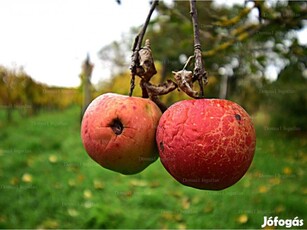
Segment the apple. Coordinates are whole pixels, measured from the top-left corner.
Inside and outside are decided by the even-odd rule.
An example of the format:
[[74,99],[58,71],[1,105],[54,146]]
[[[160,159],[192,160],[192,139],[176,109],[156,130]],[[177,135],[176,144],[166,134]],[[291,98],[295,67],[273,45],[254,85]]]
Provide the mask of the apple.
[[100,95],[100,96],[93,100],[86,110],[82,120],[81,129],[81,138],[86,151],[91,158],[103,167],[123,174],[134,174],[139,173],[158,158],[158,152],[155,141],[156,129],[160,117],[162,113],[155,103],[148,99],[133,97],[110,93]]
[[200,189],[213,190],[219,190],[224,189],[234,184],[242,178],[250,166],[253,159],[256,142],[256,136],[252,121],[247,112],[237,104],[228,100],[218,99],[198,99],[181,101],[174,104],[165,111],[160,119],[157,131],[156,139],[159,151],[161,161],[166,170],[178,181],[184,185]]

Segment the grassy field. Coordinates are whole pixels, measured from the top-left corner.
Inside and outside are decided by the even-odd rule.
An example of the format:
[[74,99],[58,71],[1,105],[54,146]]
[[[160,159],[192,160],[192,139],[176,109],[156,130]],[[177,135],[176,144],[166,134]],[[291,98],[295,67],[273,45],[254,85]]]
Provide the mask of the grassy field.
[[282,133],[294,131],[257,124],[257,146],[254,161],[248,173],[235,185],[223,191],[203,191],[183,186],[175,181],[164,169],[159,160],[137,175],[125,176],[103,169],[89,158],[83,148],[80,137],[79,108],[72,108],[64,111],[44,113],[38,116],[22,119],[17,116],[14,123],[9,125],[3,122],[4,114],[0,114],[1,121],[0,142],[0,228],[164,228],[243,228],[259,228],[263,223],[263,216],[277,216],[284,219],[292,219],[296,217],[307,220],[306,196],[307,192],[305,173],[307,144],[306,138],[286,138]]

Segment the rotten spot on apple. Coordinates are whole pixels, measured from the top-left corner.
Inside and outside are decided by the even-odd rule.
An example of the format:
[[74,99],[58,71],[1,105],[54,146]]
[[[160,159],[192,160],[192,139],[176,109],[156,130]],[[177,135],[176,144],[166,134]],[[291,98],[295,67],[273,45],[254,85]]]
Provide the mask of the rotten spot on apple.
[[95,161],[103,167],[126,175],[139,173],[152,163],[158,159],[158,152],[155,140],[156,128],[162,113],[156,104],[149,99],[136,97],[132,97],[116,94],[108,93],[100,96],[93,100],[87,109],[84,115],[81,126],[81,135],[83,144],[89,156]]
[[114,119],[110,125],[110,126],[115,134],[118,135],[120,135],[122,133],[124,128],[122,122],[117,118],[115,119]]

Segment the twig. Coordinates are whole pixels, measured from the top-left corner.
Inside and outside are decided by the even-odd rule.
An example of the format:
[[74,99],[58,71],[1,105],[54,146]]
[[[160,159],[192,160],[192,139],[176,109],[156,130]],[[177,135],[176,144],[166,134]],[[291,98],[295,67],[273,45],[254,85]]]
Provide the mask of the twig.
[[201,47],[200,43],[199,34],[199,30],[197,18],[196,1],[197,0],[190,0],[190,7],[191,11],[190,12],[192,19],[193,28],[194,34],[194,51],[195,61],[194,74],[193,79],[196,80],[197,78],[200,88],[200,97],[204,97],[204,84],[207,84],[207,74],[204,67],[202,57]]
[[130,89],[129,96],[132,96],[133,90],[135,86],[135,81],[136,69],[139,64],[139,52],[141,48],[143,39],[147,28],[150,21],[151,16],[156,6],[158,5],[159,1],[160,0],[154,0],[152,3],[150,10],[148,14],[145,22],[141,30],[137,36],[136,37],[133,46],[133,51],[130,69],[131,71],[131,76]]

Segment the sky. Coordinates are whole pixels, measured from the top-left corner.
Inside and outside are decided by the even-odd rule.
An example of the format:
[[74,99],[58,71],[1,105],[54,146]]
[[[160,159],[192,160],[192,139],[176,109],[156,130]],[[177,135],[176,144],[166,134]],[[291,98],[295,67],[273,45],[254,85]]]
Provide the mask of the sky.
[[[104,46],[116,40],[120,40],[123,34],[128,33],[131,27],[141,26],[144,22],[150,7],[149,0],[122,0],[121,6],[117,4],[115,0],[0,0],[0,26],[1,30],[0,43],[0,64],[10,68],[16,68],[23,67],[26,73],[39,82],[55,86],[74,87],[80,84],[79,74],[81,73],[81,66],[88,53],[90,55],[91,61],[95,65],[92,75],[92,83],[97,83],[101,80],[109,78],[110,76],[109,66],[103,63],[98,56],[98,51]],[[303,43],[307,43],[307,30],[306,29],[298,36]],[[223,0],[216,0],[220,3],[228,3],[231,1]],[[244,0],[236,0],[236,2],[244,2]]]

